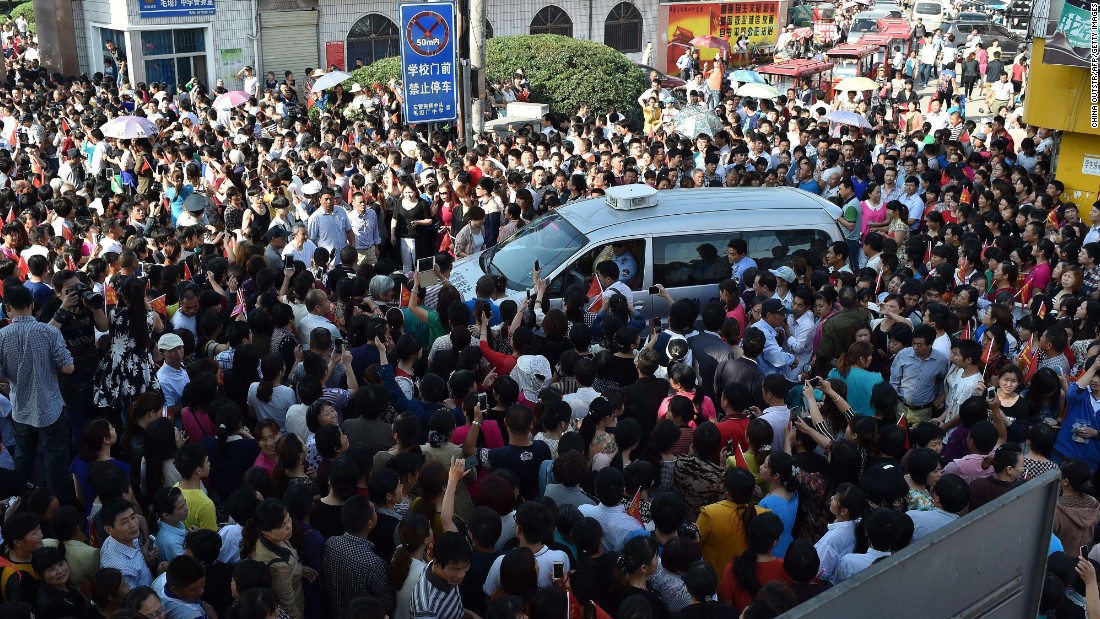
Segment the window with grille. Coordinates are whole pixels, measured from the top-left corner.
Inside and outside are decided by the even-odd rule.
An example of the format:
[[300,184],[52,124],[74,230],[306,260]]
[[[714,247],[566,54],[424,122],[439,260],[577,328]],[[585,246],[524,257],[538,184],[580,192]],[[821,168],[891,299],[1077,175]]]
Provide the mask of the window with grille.
[[377,14],[368,14],[357,21],[348,33],[346,44],[346,53],[348,58],[362,58],[364,65],[368,65],[379,59],[400,55],[399,40],[399,31],[394,22],[384,16]]
[[610,11],[605,21],[604,34],[604,43],[608,46],[624,53],[638,52],[642,51],[642,16],[635,6],[627,2],[621,2]]
[[548,5],[539,11],[534,17],[531,22],[530,29],[530,34],[555,34],[569,37],[573,37],[573,22],[567,13],[562,9],[556,6]]
[[143,31],[140,34],[146,81],[165,83],[171,88],[181,87],[193,78],[197,78],[204,83],[211,86],[207,79],[207,62],[205,44],[205,30],[200,28],[190,29],[162,30]]

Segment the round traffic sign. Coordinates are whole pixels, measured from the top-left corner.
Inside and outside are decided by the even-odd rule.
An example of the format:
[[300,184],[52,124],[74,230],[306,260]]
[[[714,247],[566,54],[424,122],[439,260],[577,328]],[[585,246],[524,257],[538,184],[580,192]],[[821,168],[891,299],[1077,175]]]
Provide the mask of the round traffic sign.
[[444,17],[435,11],[425,10],[414,15],[407,25],[405,36],[410,47],[417,53],[424,56],[432,56],[438,54],[446,47],[450,40],[451,34],[449,26]]

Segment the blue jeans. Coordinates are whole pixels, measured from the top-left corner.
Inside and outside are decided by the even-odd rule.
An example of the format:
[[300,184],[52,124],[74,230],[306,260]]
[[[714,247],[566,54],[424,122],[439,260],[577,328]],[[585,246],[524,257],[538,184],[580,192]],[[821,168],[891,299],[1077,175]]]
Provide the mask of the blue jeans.
[[928,64],[921,63],[919,70],[919,78],[918,82],[920,87],[924,87],[929,81],[931,77],[931,73],[932,65]]
[[63,409],[57,420],[48,426],[38,428],[13,420],[16,445],[14,457],[16,470],[24,475],[30,480],[34,480],[34,470],[38,449],[41,448],[48,487],[56,493],[63,505],[75,499],[75,493],[69,472],[71,462],[69,454],[69,446],[71,435],[70,421],[67,412]]

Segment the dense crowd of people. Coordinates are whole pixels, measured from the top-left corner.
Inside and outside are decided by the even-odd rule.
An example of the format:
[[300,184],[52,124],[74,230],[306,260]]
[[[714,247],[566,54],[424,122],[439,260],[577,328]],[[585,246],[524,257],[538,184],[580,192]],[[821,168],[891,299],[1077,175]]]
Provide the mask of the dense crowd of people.
[[[240,106],[217,110],[205,85],[131,84],[117,72],[69,79],[40,67],[36,49],[11,35],[0,109],[3,327],[0,331],[0,491],[3,501],[0,616],[12,619],[520,618],[773,618],[1049,471],[1060,471],[1061,483],[1041,610],[1048,617],[1099,616],[1096,475],[1100,455],[1100,204],[1074,205],[1052,173],[1051,131],[1020,124],[1027,137],[1013,138],[1011,104],[984,125],[966,120],[938,90],[923,123],[907,130],[883,103],[852,99],[875,112],[872,131],[833,127],[794,89],[773,102],[689,89],[692,101],[712,96],[726,126],[715,134],[680,134],[673,125],[642,125],[615,111],[582,109],[503,136],[478,134],[470,148],[402,124],[396,85],[359,85],[309,98],[310,82],[241,73],[255,96]],[[500,276],[485,274],[467,299],[449,281],[455,261],[504,243],[540,216],[560,208],[603,209],[606,189],[636,182],[671,191],[705,187],[794,186],[834,202],[842,236],[819,251],[780,252],[762,269],[741,237],[691,267],[719,273],[715,301],[674,300],[657,281],[656,317],[634,311],[643,259],[621,242],[602,247],[585,282],[553,292],[535,263],[533,290],[515,297]],[[111,119],[132,114],[156,124],[158,136],[116,140],[100,129]]]

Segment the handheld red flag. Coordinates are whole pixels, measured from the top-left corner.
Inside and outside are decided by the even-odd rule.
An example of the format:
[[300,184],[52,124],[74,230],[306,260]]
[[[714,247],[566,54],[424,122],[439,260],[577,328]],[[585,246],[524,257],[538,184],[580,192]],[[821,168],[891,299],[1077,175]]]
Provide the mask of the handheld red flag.
[[163,316],[167,317],[167,310],[166,295],[161,295],[155,299],[150,302],[150,306],[154,311]]
[[1059,228],[1059,219],[1058,214],[1056,208],[1052,208],[1047,217],[1046,222],[1050,224],[1055,228]]
[[641,488],[639,487],[636,491],[634,496],[625,511],[629,515],[636,519],[640,523],[642,523],[641,510]]
[[982,363],[988,365],[993,357],[993,353],[994,341],[992,336],[984,349],[981,358]]
[[967,204],[967,205],[971,204],[971,195],[968,188],[964,187],[962,190],[959,200],[961,204]]
[[8,214],[5,220],[5,223],[13,223],[16,219],[16,215],[15,213],[16,207],[13,205]]
[[183,279],[188,280],[192,280],[192,274],[187,263],[186,260],[183,264]]
[[118,301],[117,295],[117,291],[112,285],[107,285],[104,290],[105,294],[105,305],[109,306],[113,306],[117,305]]
[[1047,314],[1047,310],[1045,301],[1040,303],[1037,313],[1038,318],[1041,320],[1045,319]]
[[930,239],[927,244],[926,250],[924,258],[924,263],[927,265],[931,263],[933,246]]
[[73,271],[77,270],[77,266],[74,261],[71,254],[67,256],[67,265],[69,270],[73,270]]
[[247,308],[244,295],[243,290],[238,290],[236,294],[237,296],[237,303],[232,311],[231,317],[235,317],[234,318],[243,313],[246,312]]
[[75,240],[75,236],[72,230],[66,225],[62,225],[62,236],[64,240],[68,242],[72,242]]
[[20,255],[16,259],[17,264],[17,268],[20,279],[25,281],[29,272],[29,269],[25,259]]
[[143,164],[139,172],[140,174],[144,174],[152,170],[152,168],[149,162],[148,157],[144,157],[143,160]]

